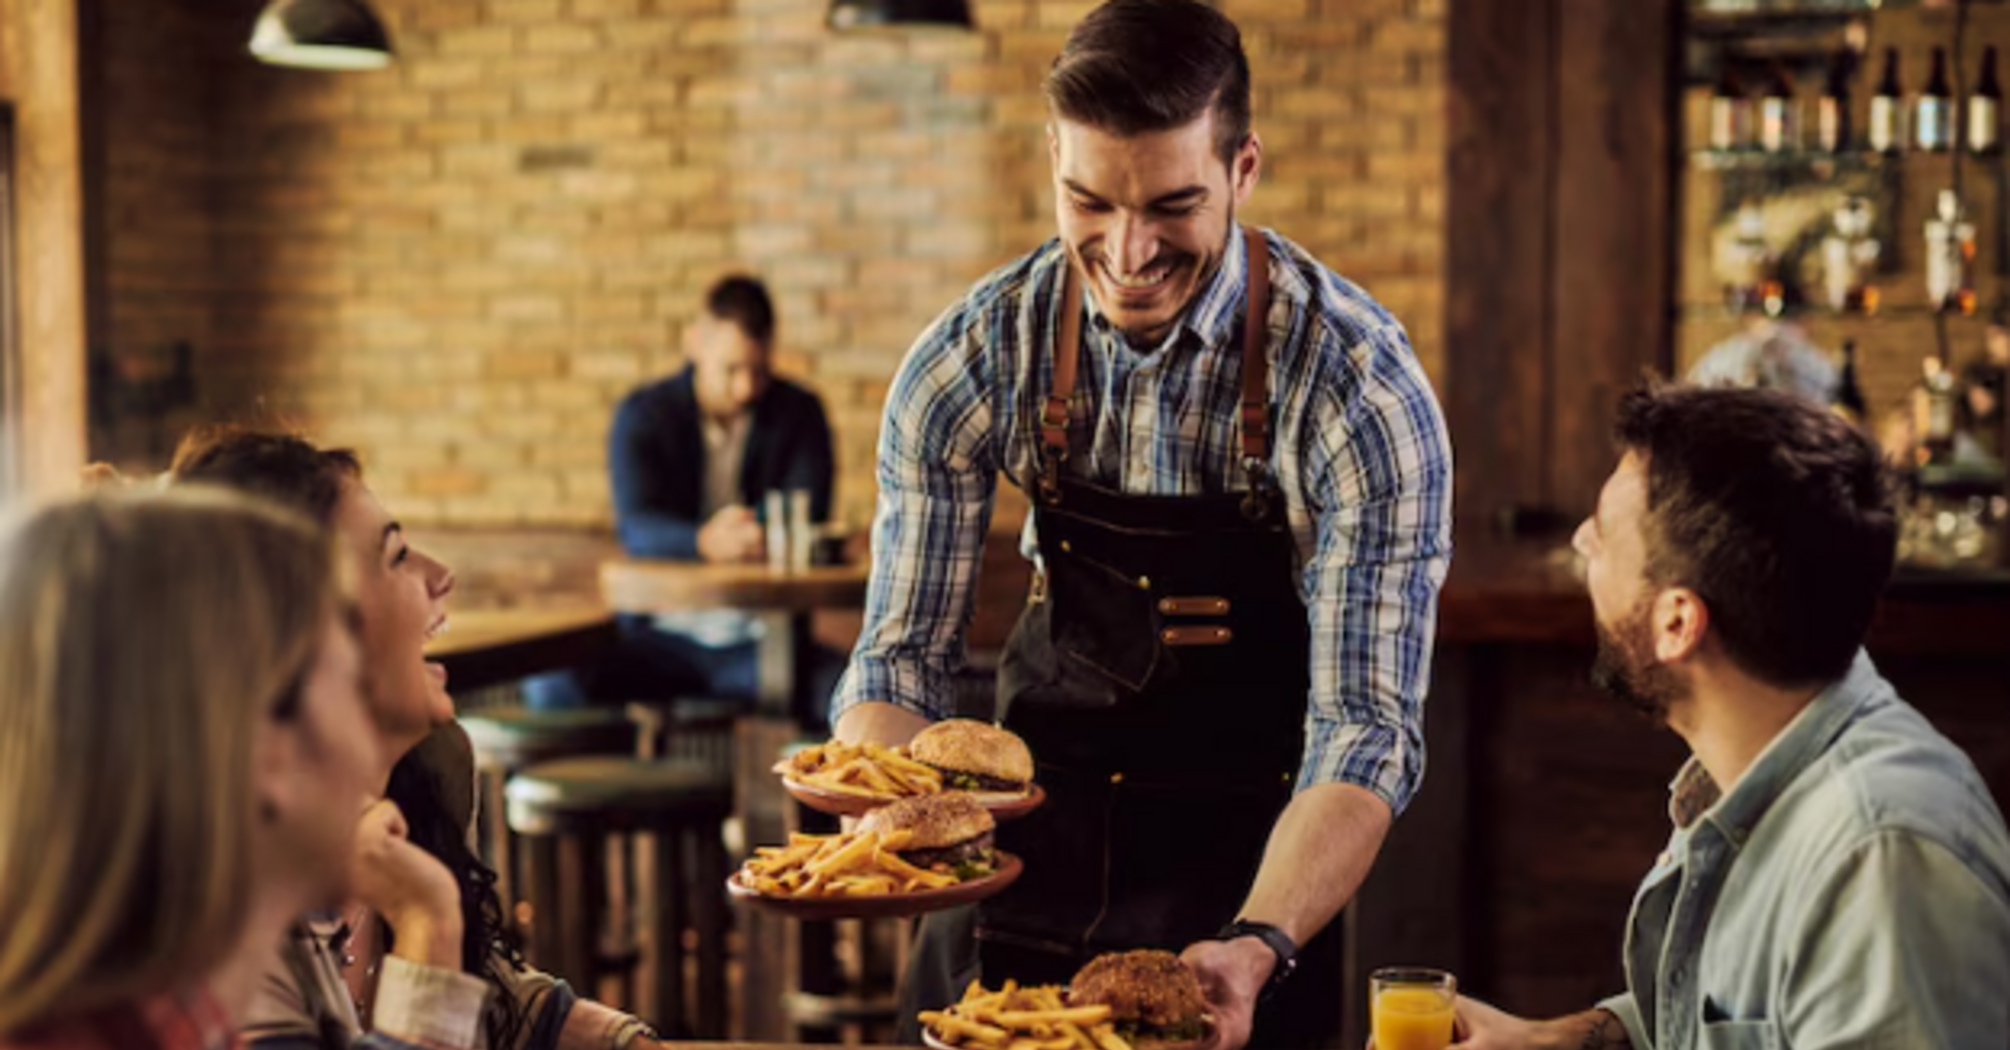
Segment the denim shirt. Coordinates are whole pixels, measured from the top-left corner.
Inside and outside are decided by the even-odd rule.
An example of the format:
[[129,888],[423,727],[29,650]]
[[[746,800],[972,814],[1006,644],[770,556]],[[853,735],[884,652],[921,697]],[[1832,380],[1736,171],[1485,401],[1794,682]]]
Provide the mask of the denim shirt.
[[2010,1045],[2010,835],[1981,778],[1966,756],[1902,701],[1861,651],[1845,678],[1824,690],[1773,740],[1725,796],[1692,757],[1672,786],[1673,838],[1637,892],[1624,945],[1628,993],[1600,1004],[1620,1017],[1636,1050],[1793,1047],[2002,1048]]

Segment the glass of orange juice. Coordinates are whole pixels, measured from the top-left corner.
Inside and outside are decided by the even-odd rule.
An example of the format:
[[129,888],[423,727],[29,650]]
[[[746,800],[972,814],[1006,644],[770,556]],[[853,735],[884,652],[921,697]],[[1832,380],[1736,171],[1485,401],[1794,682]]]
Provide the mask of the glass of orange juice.
[[1452,1043],[1456,981],[1452,974],[1441,970],[1421,968],[1384,968],[1371,974],[1371,1020],[1373,1041],[1377,1050],[1444,1050]]

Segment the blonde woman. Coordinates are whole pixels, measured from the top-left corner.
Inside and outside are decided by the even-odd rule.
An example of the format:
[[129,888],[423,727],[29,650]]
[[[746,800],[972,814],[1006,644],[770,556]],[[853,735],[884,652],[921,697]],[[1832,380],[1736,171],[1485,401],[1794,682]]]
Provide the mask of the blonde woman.
[[[79,498],[37,510],[0,534],[0,1049],[17,1050],[213,1050],[231,1043],[282,933],[299,912],[341,900],[359,886],[401,879],[428,859],[406,841],[395,809],[372,810],[359,839],[357,815],[380,757],[367,729],[359,687],[359,654],[326,535],[292,515],[221,492],[188,492]],[[424,988],[466,980],[455,973],[399,964],[390,979],[416,999]],[[447,1038],[428,1042],[466,1046],[472,1030]],[[443,1034],[385,1028],[392,1038]]]
[[411,840],[452,872],[450,881],[408,887],[390,883],[301,922],[267,980],[245,1034],[254,1050],[302,1050],[323,1033],[383,1031],[386,1016],[380,960],[423,939],[437,942],[427,960],[479,979],[492,992],[481,1012],[478,1039],[485,1050],[653,1050],[656,1044],[640,1019],[576,995],[564,982],[524,966],[494,887],[495,875],[471,849],[473,770],[471,752],[454,719],[444,669],[424,658],[425,641],[445,627],[453,579],[450,569],[409,544],[400,525],[366,487],[356,456],[344,450],[320,448],[296,436],[225,427],[198,431],[183,442],[170,473],[176,483],[222,484],[269,499],[307,515],[331,531],[355,578],[371,728],[385,756],[372,787],[400,806],[411,823]]

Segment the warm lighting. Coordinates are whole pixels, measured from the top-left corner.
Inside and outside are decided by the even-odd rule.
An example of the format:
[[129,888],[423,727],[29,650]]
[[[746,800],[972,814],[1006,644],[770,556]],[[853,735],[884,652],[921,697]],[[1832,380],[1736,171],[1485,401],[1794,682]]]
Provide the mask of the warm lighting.
[[967,0],[833,0],[827,21],[832,29],[841,31],[886,28],[922,28],[975,29]]
[[264,62],[275,65],[324,70],[359,70],[383,68],[393,59],[390,44],[381,22],[363,0],[271,0],[259,17],[249,45],[251,53]]

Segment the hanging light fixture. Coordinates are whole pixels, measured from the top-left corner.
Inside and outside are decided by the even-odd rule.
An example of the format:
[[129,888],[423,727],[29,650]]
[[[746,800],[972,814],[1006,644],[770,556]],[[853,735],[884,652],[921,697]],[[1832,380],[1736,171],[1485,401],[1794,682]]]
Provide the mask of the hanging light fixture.
[[258,19],[249,46],[251,53],[267,64],[325,70],[359,70],[383,68],[393,59],[389,39],[379,19],[363,0],[270,0]]
[[826,20],[831,29],[842,31],[870,29],[912,28],[975,29],[968,0],[833,0]]

